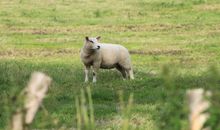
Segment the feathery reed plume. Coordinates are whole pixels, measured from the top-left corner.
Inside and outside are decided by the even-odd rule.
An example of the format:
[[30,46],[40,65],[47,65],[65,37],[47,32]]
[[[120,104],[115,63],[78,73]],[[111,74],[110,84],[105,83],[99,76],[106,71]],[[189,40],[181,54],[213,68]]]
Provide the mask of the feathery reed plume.
[[209,97],[211,96],[211,92],[207,91],[203,91],[205,90],[201,88],[197,89],[195,89],[189,90],[187,91],[187,95],[189,106],[190,111],[189,118],[190,126],[190,130],[202,130],[204,124],[207,120],[209,116],[210,115],[206,112],[203,111],[207,110],[210,106],[210,102],[204,97]]
[[22,130],[26,129],[25,127],[31,124],[35,116],[38,109],[42,104],[43,98],[45,97],[48,90],[49,86],[51,82],[51,78],[44,74],[45,73],[38,72],[34,72],[32,75],[27,87],[22,92],[22,93],[19,98],[23,100],[21,102],[23,103],[20,107],[16,108],[16,109],[12,117],[11,128],[13,130]]
[[33,120],[37,111],[40,106],[42,102],[44,97],[45,97],[48,90],[49,86],[51,82],[51,78],[42,73],[38,72],[36,72],[32,74],[31,79],[27,87],[26,92],[27,94],[25,100],[25,107],[26,113],[25,120],[25,124],[29,124],[32,123]]

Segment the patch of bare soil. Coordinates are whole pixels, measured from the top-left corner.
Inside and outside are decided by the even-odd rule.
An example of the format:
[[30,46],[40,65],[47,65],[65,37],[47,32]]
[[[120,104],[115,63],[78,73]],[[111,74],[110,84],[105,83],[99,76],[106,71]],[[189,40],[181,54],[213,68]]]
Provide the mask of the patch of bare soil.
[[147,55],[180,55],[184,53],[186,51],[179,49],[156,49],[154,50],[147,51],[139,50],[134,50],[128,51],[132,54]]
[[8,29],[10,30],[9,31],[12,33],[16,33],[31,34],[40,34],[44,35],[53,34],[62,33],[66,33],[72,30],[68,29],[54,28],[16,28],[12,27]]
[[41,49],[27,50],[21,49],[23,50],[19,49],[6,49],[8,50],[0,51],[0,58],[15,57],[37,57],[35,56],[42,57],[48,57],[57,56],[74,55],[79,54],[79,51],[81,50],[65,49],[55,49],[51,50],[47,49]]
[[201,11],[215,11],[220,10],[220,4],[213,4],[209,5],[205,4],[206,5],[201,5],[195,6],[195,9]]
[[52,34],[67,34],[76,32],[80,32],[87,33],[96,31],[97,32],[116,32],[114,31],[123,32],[127,32],[131,31],[135,32],[152,31],[165,31],[174,29],[175,30],[183,30],[190,29],[192,25],[188,24],[181,24],[177,25],[169,24],[152,24],[148,25],[143,24],[139,25],[113,25],[115,26],[109,25],[102,25],[104,26],[97,25],[87,26],[69,27],[58,27],[32,28],[18,28],[12,27],[8,28],[8,31],[11,33],[33,34],[45,35]]

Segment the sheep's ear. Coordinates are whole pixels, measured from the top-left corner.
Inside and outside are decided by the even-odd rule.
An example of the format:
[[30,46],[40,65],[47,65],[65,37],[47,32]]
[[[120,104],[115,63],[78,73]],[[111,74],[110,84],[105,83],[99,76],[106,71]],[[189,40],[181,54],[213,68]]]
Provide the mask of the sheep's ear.
[[89,37],[87,35],[85,38],[86,41],[89,41]]
[[101,36],[96,37],[97,40],[100,40],[101,38]]

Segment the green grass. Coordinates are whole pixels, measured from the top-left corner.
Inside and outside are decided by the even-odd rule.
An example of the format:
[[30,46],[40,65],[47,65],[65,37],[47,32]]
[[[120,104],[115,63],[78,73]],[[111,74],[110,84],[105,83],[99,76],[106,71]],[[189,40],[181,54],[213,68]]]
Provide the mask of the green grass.
[[[118,92],[122,90],[127,100],[131,92],[135,95],[132,109],[131,124],[133,129],[154,130],[161,129],[168,130],[187,129],[188,121],[185,97],[186,89],[200,87],[208,89],[213,91],[213,106],[210,111],[212,115],[207,124],[215,130],[220,130],[219,122],[220,112],[217,108],[220,106],[219,100],[219,81],[220,77],[218,71],[220,60],[220,0],[125,0],[121,1],[115,0],[37,0],[0,0],[0,96],[3,100],[0,101],[0,129],[6,129],[11,110],[14,106],[11,100],[13,96],[18,94],[26,85],[30,76],[33,71],[42,71],[52,77],[53,81],[52,85],[46,98],[43,103],[49,114],[46,117],[44,111],[40,110],[31,128],[42,129],[56,128],[57,129],[62,127],[69,128],[76,127],[76,114],[75,97],[80,94],[80,89],[91,86],[95,119],[97,129],[119,129],[121,120],[118,108],[119,104]],[[84,79],[83,68],[79,58],[79,51],[82,45],[85,36],[98,36],[99,34],[102,38],[102,42],[121,44],[128,48],[132,53],[132,62],[134,67],[135,81],[123,81],[119,73],[115,70],[101,70],[98,74],[98,82],[95,84],[90,83],[84,84]],[[209,69],[213,64],[217,69]]]

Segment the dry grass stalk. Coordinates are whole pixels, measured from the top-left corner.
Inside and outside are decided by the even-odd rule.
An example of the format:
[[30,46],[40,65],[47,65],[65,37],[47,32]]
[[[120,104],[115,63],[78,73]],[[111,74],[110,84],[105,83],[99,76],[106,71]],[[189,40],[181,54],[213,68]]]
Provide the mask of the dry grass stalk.
[[188,90],[187,93],[188,100],[190,112],[189,118],[190,124],[190,130],[202,130],[204,124],[207,120],[209,116],[210,115],[206,112],[205,114],[204,111],[207,110],[210,106],[209,100],[205,99],[205,96],[211,96],[211,93],[209,92],[203,91],[205,90],[200,88],[198,89]]

